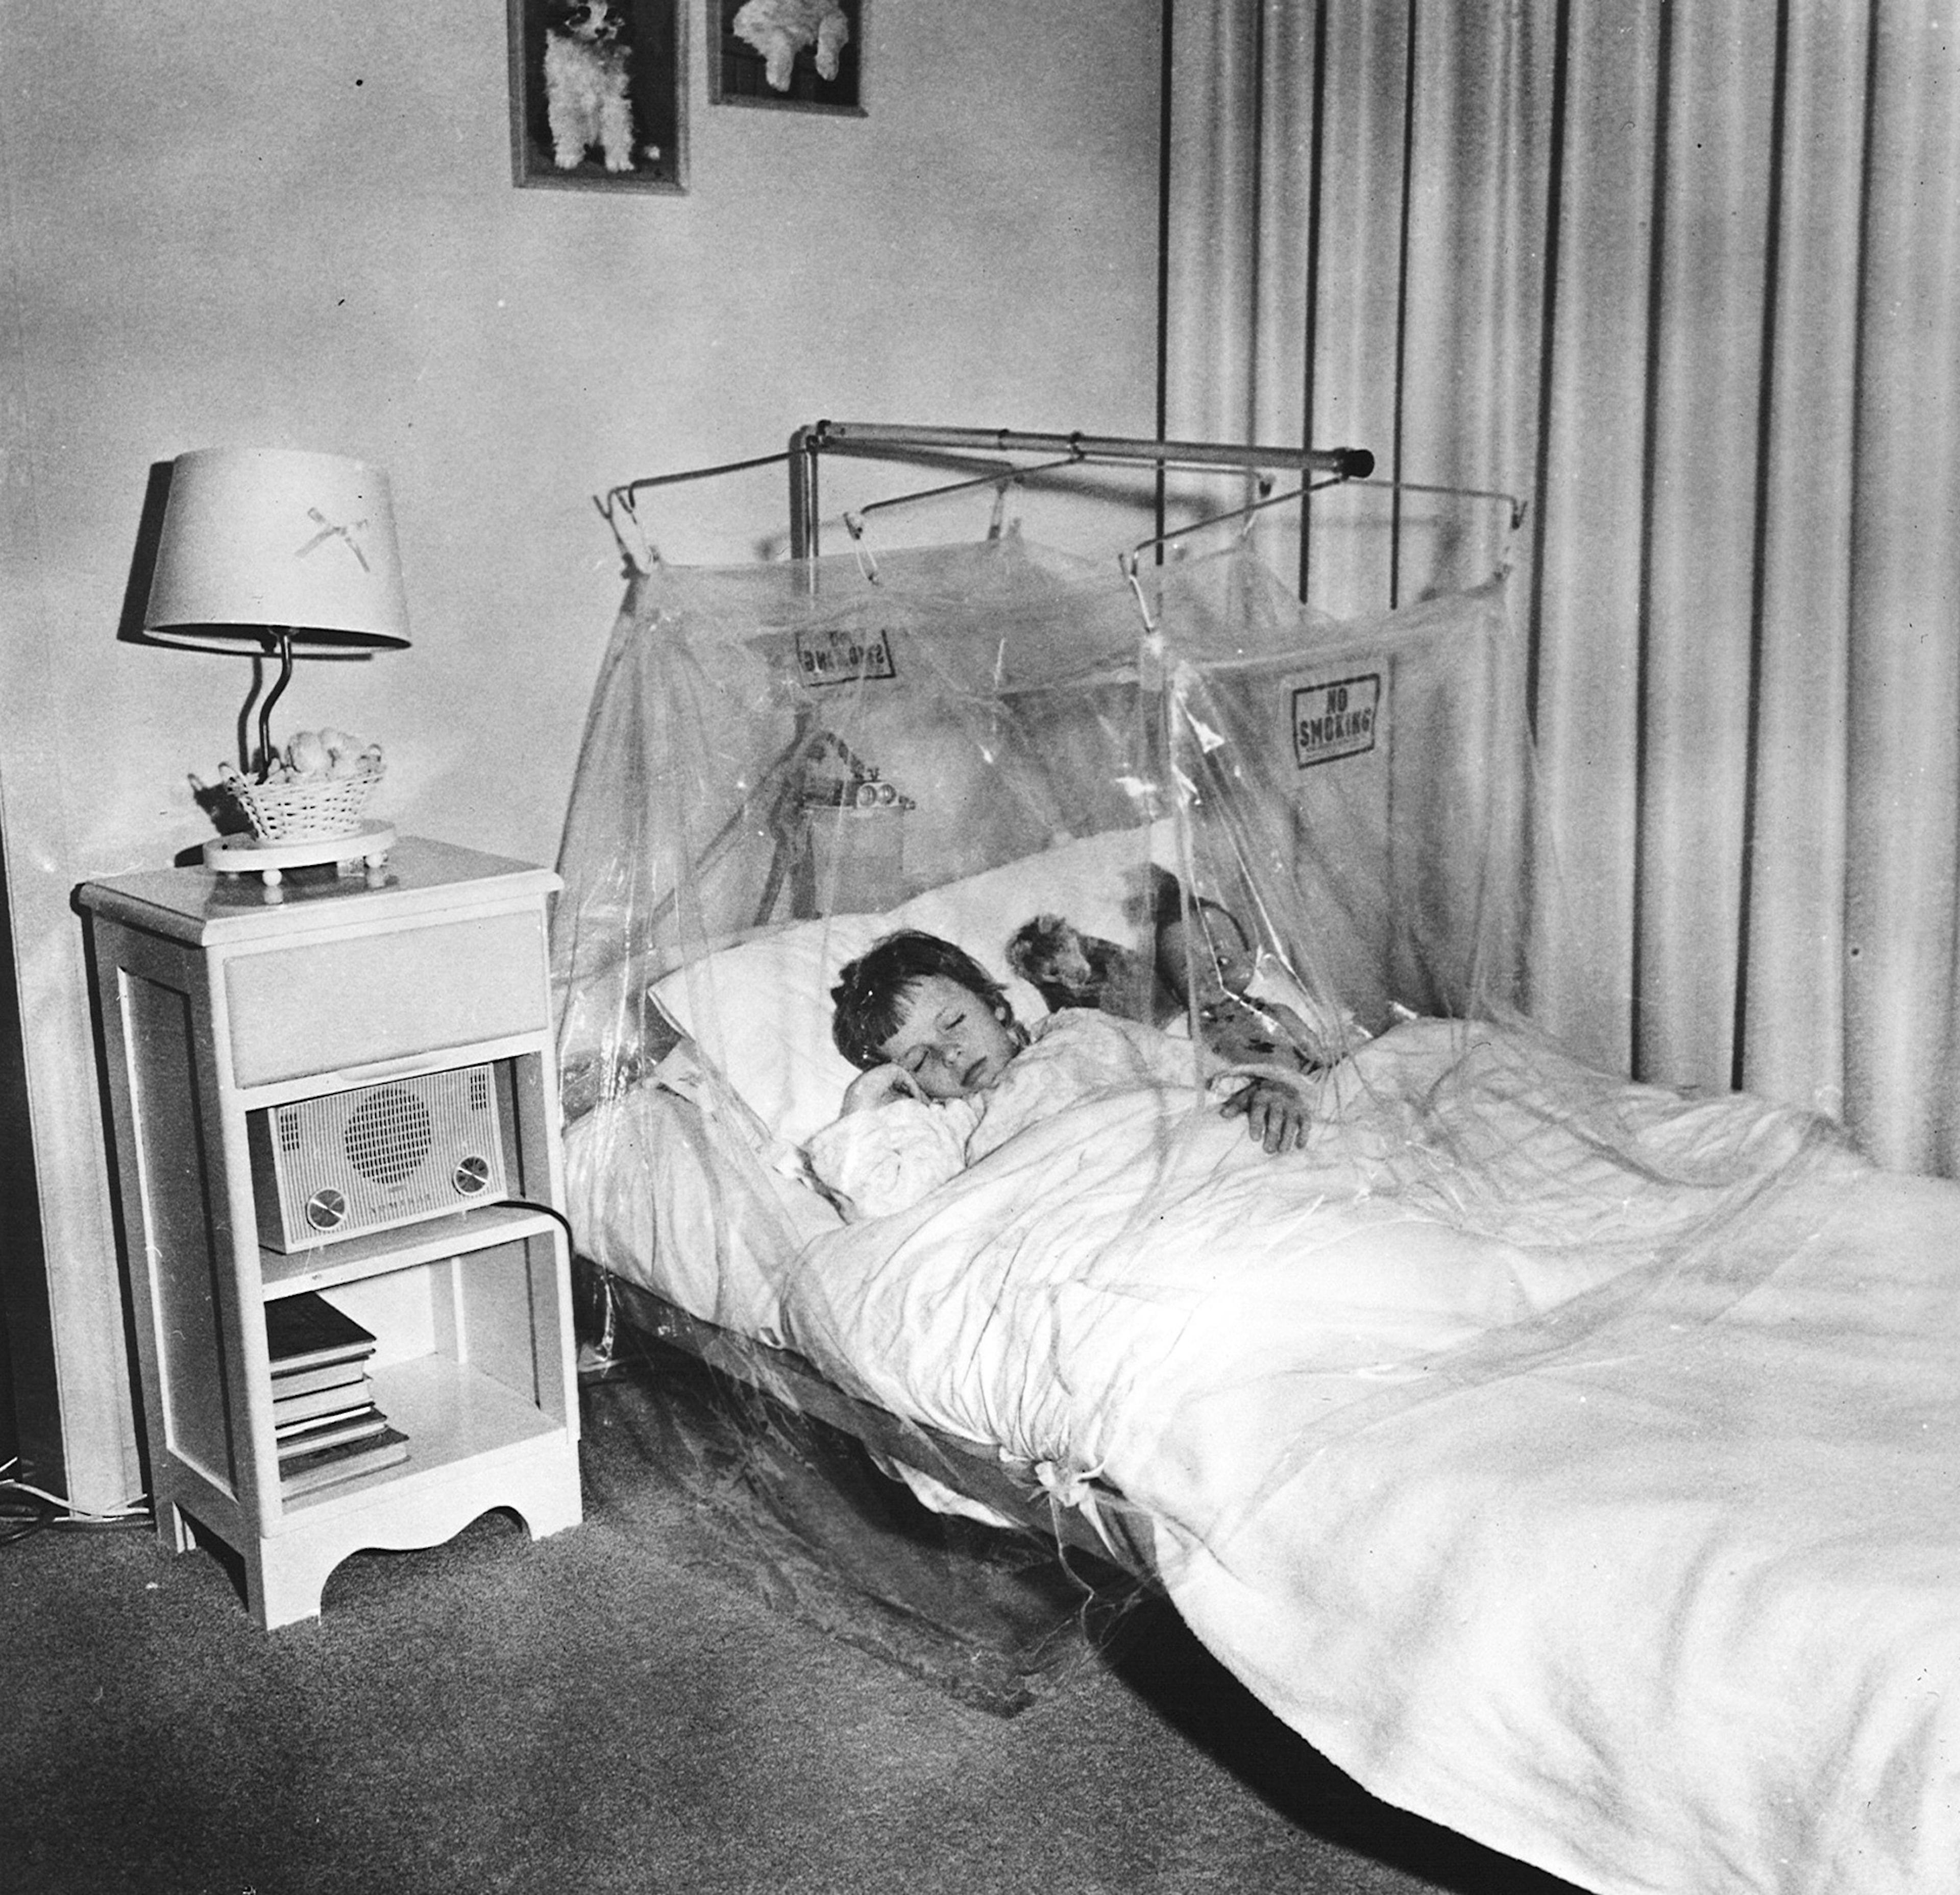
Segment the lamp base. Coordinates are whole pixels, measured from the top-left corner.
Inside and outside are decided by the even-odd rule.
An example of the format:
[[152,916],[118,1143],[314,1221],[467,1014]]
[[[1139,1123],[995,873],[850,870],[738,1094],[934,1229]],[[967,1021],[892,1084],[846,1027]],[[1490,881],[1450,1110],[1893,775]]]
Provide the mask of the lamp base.
[[205,867],[220,874],[254,874],[262,877],[263,902],[273,905],[284,901],[283,871],[291,868],[360,862],[364,867],[366,887],[376,889],[384,885],[386,861],[396,838],[392,825],[364,821],[358,828],[344,835],[307,840],[267,840],[233,836],[217,837],[205,843],[202,852]]

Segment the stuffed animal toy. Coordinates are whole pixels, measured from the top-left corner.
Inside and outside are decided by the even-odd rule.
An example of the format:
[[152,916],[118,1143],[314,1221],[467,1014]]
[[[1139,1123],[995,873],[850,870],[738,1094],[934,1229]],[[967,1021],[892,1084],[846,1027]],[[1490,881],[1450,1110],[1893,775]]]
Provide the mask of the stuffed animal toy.
[[767,84],[780,92],[789,90],[795,57],[802,49],[813,46],[818,75],[828,81],[837,77],[841,50],[851,37],[848,20],[836,0],[746,0],[731,21],[732,31],[765,57]]
[[1042,913],[1023,923],[1007,943],[1006,957],[1011,970],[1038,991],[1052,1013],[1072,1008],[1098,1010],[1132,1019],[1150,1021],[1153,1012],[1149,970],[1139,957],[1113,941],[1083,934],[1061,916]]
[[1198,1011],[1199,1028],[1204,1045],[1229,1066],[1273,1069],[1303,1074],[1316,1073],[1333,1062],[1296,1011],[1284,1005],[1226,993],[1203,1005]]
[[634,142],[623,0],[549,0],[544,64],[547,119],[556,165],[573,170],[597,147],[607,171],[621,173],[634,170]]
[[1258,974],[1258,957],[1242,922],[1217,902],[1198,896],[1187,910],[1182,885],[1170,871],[1153,865],[1150,892],[1157,973],[1174,1015],[1183,1014],[1192,999],[1186,983],[1192,972],[1198,976],[1196,1015],[1198,1031],[1206,1046],[1228,1065],[1312,1074],[1332,1063],[1332,1056],[1297,1011],[1282,1002],[1252,995],[1249,990]]

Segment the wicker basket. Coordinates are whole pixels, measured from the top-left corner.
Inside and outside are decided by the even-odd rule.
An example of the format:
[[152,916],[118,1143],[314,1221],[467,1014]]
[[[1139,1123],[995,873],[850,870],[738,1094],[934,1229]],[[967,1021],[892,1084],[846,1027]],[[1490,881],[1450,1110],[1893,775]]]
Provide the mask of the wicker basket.
[[368,800],[384,773],[384,766],[377,762],[350,776],[275,782],[256,782],[234,770],[228,772],[224,780],[259,839],[278,842],[326,839],[353,834],[359,830]]

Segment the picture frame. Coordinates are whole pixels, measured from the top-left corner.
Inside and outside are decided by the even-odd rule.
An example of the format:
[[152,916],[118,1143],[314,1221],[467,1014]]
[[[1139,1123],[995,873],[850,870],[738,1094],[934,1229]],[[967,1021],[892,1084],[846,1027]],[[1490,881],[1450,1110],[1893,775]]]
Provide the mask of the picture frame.
[[776,51],[774,78],[765,51],[735,30],[736,18],[744,11],[745,0],[706,0],[706,46],[710,104],[864,117],[863,80],[866,21],[870,0],[784,0],[787,11],[801,14],[842,12],[847,31],[842,44],[824,49],[834,53],[835,72],[827,78],[820,68],[819,48],[812,43],[799,45],[791,56],[787,43]]
[[687,189],[686,0],[508,0],[513,177],[516,186],[627,193],[682,193]]

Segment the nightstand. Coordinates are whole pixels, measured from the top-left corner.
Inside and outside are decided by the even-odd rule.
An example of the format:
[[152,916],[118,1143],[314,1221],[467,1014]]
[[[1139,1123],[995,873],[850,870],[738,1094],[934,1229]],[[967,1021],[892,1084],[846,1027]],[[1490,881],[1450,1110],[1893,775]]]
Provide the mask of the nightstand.
[[[546,935],[551,871],[429,841],[401,838],[377,887],[361,873],[290,877],[276,906],[250,880],[199,868],[161,870],[83,885],[78,898],[91,914],[157,1528],[182,1551],[202,1529],[240,1556],[250,1613],[266,1628],[317,1615],[326,1575],[354,1551],[437,1545],[491,1508],[512,1508],[539,1538],[581,1518],[568,1245],[559,1217],[562,1183]],[[373,1404],[406,1442],[406,1460],[307,1489],[291,1471],[293,1399],[277,1403],[266,1309],[282,1298],[320,1297],[374,1338],[366,1365]]]

